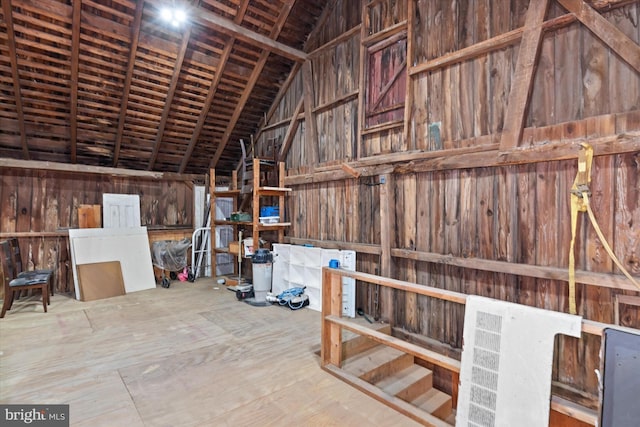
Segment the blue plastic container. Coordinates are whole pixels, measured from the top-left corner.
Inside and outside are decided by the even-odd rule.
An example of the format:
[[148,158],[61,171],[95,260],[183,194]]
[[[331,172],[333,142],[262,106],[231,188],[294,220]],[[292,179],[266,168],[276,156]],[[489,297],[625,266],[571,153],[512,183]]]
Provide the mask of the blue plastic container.
[[260,217],[278,217],[279,215],[279,206],[264,206],[260,208]]

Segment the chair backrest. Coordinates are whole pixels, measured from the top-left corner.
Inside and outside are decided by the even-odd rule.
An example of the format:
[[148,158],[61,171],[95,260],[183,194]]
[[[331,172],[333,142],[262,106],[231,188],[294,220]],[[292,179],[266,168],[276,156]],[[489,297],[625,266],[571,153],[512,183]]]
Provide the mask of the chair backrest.
[[8,241],[10,249],[13,259],[14,272],[16,276],[20,273],[24,271],[23,267],[22,262],[21,254],[18,239],[16,238],[9,238]]
[[4,283],[7,284],[16,277],[16,273],[14,271],[13,255],[8,240],[3,240],[5,241],[0,241],[0,265],[2,269],[2,278]]

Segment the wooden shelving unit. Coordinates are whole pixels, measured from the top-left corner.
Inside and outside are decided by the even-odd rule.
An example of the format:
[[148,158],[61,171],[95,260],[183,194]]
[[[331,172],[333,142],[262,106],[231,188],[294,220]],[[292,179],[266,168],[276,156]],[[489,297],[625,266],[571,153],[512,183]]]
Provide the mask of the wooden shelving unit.
[[[232,212],[237,211],[242,193],[238,187],[237,172],[233,170],[229,190],[221,191],[215,191],[215,170],[211,170],[210,184],[211,188],[211,226],[212,268],[212,275],[216,270],[216,254],[222,253],[229,254],[229,247],[215,247],[215,226],[232,226],[234,238],[236,240],[240,229],[251,230],[255,250],[260,246],[260,232],[277,231],[279,244],[284,241],[284,230],[291,225],[288,221],[268,224],[259,223],[261,199],[267,197],[277,197],[280,217],[284,217],[285,197],[292,189],[284,187],[285,167],[283,162],[277,163],[278,173],[278,187],[260,186],[260,159],[253,159],[252,215],[252,221],[239,221],[219,220],[215,218],[215,198],[231,198],[233,202]],[[234,272],[237,273],[237,263],[234,263]],[[234,257],[239,255],[233,252]]]

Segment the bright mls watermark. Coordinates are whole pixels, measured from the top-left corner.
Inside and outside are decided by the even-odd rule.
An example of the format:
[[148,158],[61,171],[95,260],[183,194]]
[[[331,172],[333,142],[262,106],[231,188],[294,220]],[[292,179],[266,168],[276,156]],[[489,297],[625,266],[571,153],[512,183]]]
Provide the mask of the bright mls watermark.
[[8,427],[19,426],[58,427],[69,427],[69,405],[60,404],[58,405],[46,405],[14,404],[8,405],[0,404],[0,425]]

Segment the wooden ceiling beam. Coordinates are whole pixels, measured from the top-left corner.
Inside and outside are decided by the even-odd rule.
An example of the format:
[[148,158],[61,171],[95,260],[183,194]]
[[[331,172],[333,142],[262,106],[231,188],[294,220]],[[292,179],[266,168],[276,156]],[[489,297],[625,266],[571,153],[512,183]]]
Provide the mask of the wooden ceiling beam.
[[524,127],[525,117],[530,95],[533,87],[534,73],[538,59],[542,40],[544,20],[550,0],[530,0],[525,20],[523,35],[519,50],[514,77],[507,105],[500,145],[501,150],[506,151],[517,147],[521,139]]
[[56,171],[67,173],[94,174],[113,176],[119,176],[136,177],[148,179],[161,180],[188,181],[196,181],[200,182],[204,180],[205,175],[191,174],[179,174],[163,172],[145,171],[130,169],[106,167],[102,166],[94,166],[78,164],[72,165],[66,163],[62,163],[49,161],[21,160],[10,158],[4,158],[0,157],[0,167],[5,168]]
[[576,16],[576,18],[638,72],[640,72],[640,46],[633,40],[624,33],[582,0],[557,0],[561,5]]
[[9,49],[9,56],[11,64],[12,76],[18,124],[20,131],[20,138],[24,160],[30,160],[30,155],[27,141],[21,90],[20,83],[16,51],[15,34],[13,26],[13,21],[11,0],[2,0],[3,14],[7,29],[7,41]]
[[[240,100],[237,105],[231,118],[224,132],[222,140],[218,146],[214,155],[210,163],[210,168],[214,168],[219,160],[231,136],[231,134],[259,77],[269,56],[270,52],[268,50],[262,52],[259,58],[247,84],[244,89]],[[295,0],[286,0],[283,9],[280,14],[278,20],[271,31],[270,36],[272,39],[276,39],[280,33],[288,17]]]
[[[193,8],[189,14],[196,23],[208,28],[212,26],[216,29],[237,38],[259,46],[264,49],[295,61],[304,61],[307,57],[306,53],[276,41],[272,31],[271,37],[267,37],[261,34],[252,31],[232,21],[205,10],[197,8]],[[291,10],[292,5],[292,1],[285,1],[285,9]],[[288,11],[283,10],[284,16],[288,16]],[[280,22],[283,15],[281,14],[278,20]],[[278,28],[278,23],[275,24],[274,29]],[[276,33],[279,34],[282,28]]]
[[171,109],[183,63],[189,42],[192,27],[188,26],[183,35],[182,41],[175,64],[164,106],[155,140],[152,154],[149,163],[148,170],[153,170],[159,151],[160,146],[163,138],[167,120]]
[[77,161],[77,124],[78,102],[78,86],[79,64],[79,56],[80,34],[81,18],[82,0],[77,0],[73,2],[72,22],[72,35],[71,58],[71,91],[70,114],[70,149],[71,163],[75,164]]
[[[187,149],[179,168],[179,173],[183,173],[192,155],[194,149],[199,139],[207,117],[211,106],[220,83],[227,63],[235,43],[235,37],[231,37],[227,42],[222,53],[216,73],[208,91],[206,100],[197,122]],[[241,24],[249,4],[249,0],[244,0],[240,6],[240,9],[233,21]]]
[[144,5],[144,1],[138,1],[137,3],[133,25],[131,29],[131,46],[126,76],[123,89],[123,93],[117,130],[114,151],[114,157],[113,166],[116,167],[118,163],[124,130],[124,127],[127,113],[127,109],[132,79],[140,34],[141,30],[142,14]]

